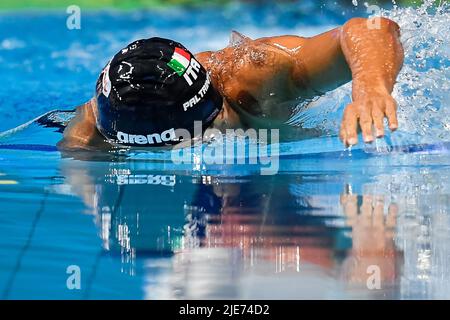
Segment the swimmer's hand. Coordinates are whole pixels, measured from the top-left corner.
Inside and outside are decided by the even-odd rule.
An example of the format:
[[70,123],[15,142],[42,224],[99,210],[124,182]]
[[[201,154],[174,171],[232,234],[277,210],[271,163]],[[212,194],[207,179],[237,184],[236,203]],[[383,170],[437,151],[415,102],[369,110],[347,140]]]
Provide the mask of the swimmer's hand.
[[384,118],[387,118],[390,130],[395,131],[398,127],[398,123],[396,111],[397,108],[396,103],[392,96],[387,92],[379,92],[377,93],[372,93],[355,100],[345,108],[342,122],[340,130],[340,138],[346,146],[354,145],[358,142],[357,133],[358,125],[359,125],[365,143],[370,143],[374,141],[374,132],[377,139],[384,136]]
[[398,74],[402,66],[404,54],[400,39],[399,25],[388,19],[377,17],[372,19],[355,18],[350,20],[341,28],[340,37],[341,48],[352,74],[352,102],[345,109],[340,131],[340,138],[346,146],[354,145],[358,142],[357,137],[358,124],[361,130],[364,142],[369,143],[374,141],[374,131],[376,137],[382,137],[384,133],[384,118],[388,119],[390,131],[396,130],[398,126],[396,111],[396,103],[391,94]]

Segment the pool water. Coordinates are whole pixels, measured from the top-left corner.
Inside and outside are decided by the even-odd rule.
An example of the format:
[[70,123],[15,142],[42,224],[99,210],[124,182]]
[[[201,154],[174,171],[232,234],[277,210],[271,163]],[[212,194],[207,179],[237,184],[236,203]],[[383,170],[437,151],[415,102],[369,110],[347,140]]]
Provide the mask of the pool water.
[[32,122],[11,131],[6,131],[53,109],[68,109],[89,99],[98,73],[111,55],[132,40],[157,35],[181,40],[194,51],[219,48],[227,43],[231,28],[253,37],[286,33],[313,35],[340,24],[353,15],[364,14],[364,7],[346,9],[303,2],[299,4],[267,6],[232,5],[223,9],[173,9],[137,12],[87,12],[83,17],[81,30],[66,30],[64,12],[1,13],[0,18],[0,72],[4,79],[0,94],[0,165],[0,293],[2,299],[295,299],[308,298],[331,299],[425,299],[450,298],[450,115],[448,109],[449,38],[448,8],[390,9],[383,13],[400,23],[407,57],[394,94],[399,104],[401,130],[369,146],[360,145],[345,151],[334,134],[344,107],[350,100],[349,84],[314,102],[319,108],[299,112],[293,119],[307,125],[321,127],[326,134],[314,139],[280,144],[278,174],[262,175],[258,164],[225,165],[174,165],[166,153],[138,151],[105,157],[82,154],[62,154],[54,147],[62,134]]

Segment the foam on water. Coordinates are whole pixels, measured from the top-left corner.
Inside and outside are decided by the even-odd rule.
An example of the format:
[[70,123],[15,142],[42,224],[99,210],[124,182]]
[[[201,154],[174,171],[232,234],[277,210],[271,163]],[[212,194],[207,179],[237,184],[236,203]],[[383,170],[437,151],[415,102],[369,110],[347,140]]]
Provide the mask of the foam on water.
[[[394,91],[394,96],[398,102],[400,125],[403,131],[417,135],[420,142],[450,140],[450,109],[448,105],[450,98],[450,9],[449,3],[443,2],[437,7],[433,7],[433,1],[426,0],[422,6],[417,9],[397,7],[390,11],[383,11],[383,15],[397,22],[401,28],[401,38],[405,51],[405,62]],[[401,138],[394,135],[392,140],[396,141]]]

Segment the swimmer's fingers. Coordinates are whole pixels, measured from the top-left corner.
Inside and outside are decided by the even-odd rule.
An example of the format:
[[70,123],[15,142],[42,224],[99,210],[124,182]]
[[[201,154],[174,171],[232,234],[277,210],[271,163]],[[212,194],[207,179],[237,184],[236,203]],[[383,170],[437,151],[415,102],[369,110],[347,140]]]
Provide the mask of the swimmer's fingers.
[[395,100],[390,96],[386,101],[386,108],[385,112],[388,119],[389,125],[389,127],[391,131],[395,131],[398,127],[397,110],[397,105]]
[[[349,126],[356,117],[357,121],[356,121],[361,129],[363,139],[365,143],[372,143],[374,140],[373,128],[375,128],[375,134],[377,138],[383,137],[385,133],[384,126],[384,117],[388,119],[390,131],[397,130],[398,124],[396,110],[397,109],[395,100],[388,94],[384,94],[382,95],[376,95],[368,97],[355,101],[346,108],[344,115],[343,126],[345,125]],[[341,130],[341,135],[345,138],[340,138],[349,145],[355,144],[357,142],[356,133],[356,128],[351,127],[350,130]],[[349,131],[353,133],[354,140],[350,141]]]
[[385,115],[383,111],[384,109],[384,107],[380,108],[380,107],[376,108],[373,108],[372,110],[372,114],[373,122],[375,127],[376,137],[379,138],[383,137],[384,135],[384,117]]
[[347,146],[355,145],[357,142],[357,134],[358,116],[356,108],[354,104],[349,104],[344,111],[343,119],[341,125],[340,133],[340,137],[343,143]]
[[376,137],[380,138],[384,136],[384,116],[388,119],[390,131],[394,131],[397,129],[398,125],[396,110],[396,103],[394,99],[389,95],[388,95],[380,99],[373,100],[374,105],[371,108],[371,114],[376,133]]
[[374,108],[369,100],[364,107],[363,105],[360,112],[359,123],[361,130],[364,142],[366,143],[370,143],[374,141],[372,130],[373,119],[372,118],[372,114],[371,110]]

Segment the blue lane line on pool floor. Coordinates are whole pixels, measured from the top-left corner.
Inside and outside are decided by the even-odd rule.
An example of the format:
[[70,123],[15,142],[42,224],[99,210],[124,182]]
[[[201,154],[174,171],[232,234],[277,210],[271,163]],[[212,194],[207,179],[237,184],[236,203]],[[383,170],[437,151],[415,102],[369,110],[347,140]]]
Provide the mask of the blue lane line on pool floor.
[[50,145],[32,144],[0,144],[0,149],[21,150],[31,150],[42,151],[53,152],[58,151],[57,147],[55,146]]
[[[402,153],[436,152],[446,153],[450,151],[450,142],[442,142],[444,143],[430,144],[423,144],[399,146],[391,146],[387,152],[379,152],[379,154],[383,154],[395,152]],[[15,150],[27,150],[36,151],[55,152],[59,151],[56,146],[39,144],[0,144],[0,149]],[[280,154],[281,158],[285,159],[309,156],[310,157],[319,157],[321,156],[326,157],[332,155],[339,154],[343,154],[344,150],[341,151],[304,154],[301,153],[297,154]],[[357,149],[352,151],[354,153],[359,153],[367,155],[376,155],[377,153],[376,149],[369,149],[367,150]]]

